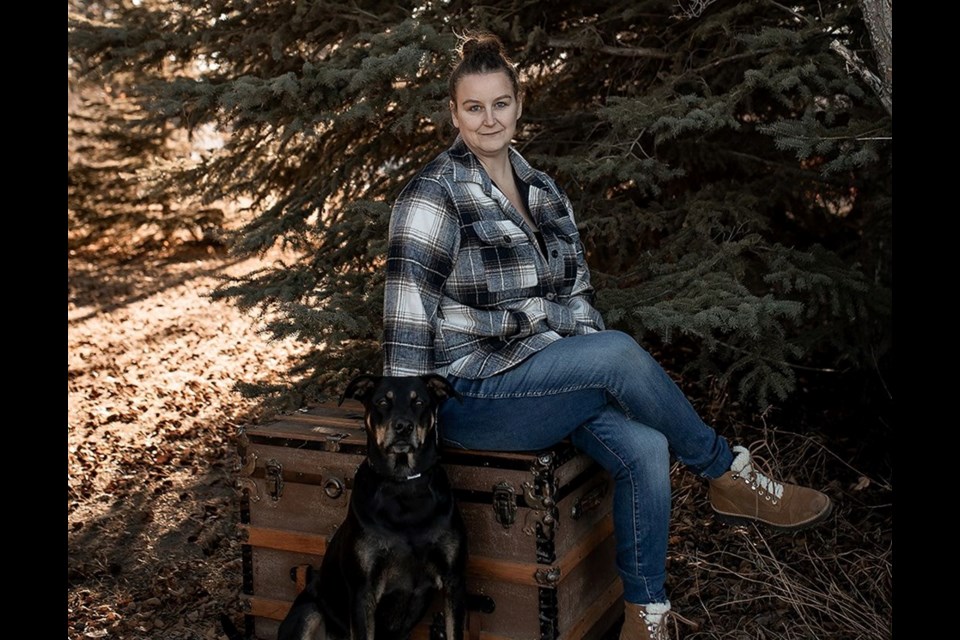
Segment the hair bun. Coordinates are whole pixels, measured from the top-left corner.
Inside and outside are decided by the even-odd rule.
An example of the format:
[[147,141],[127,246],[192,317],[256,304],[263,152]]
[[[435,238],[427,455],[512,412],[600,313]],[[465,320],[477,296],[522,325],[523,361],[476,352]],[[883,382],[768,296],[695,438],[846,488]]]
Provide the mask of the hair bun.
[[462,76],[470,74],[479,74],[500,71],[506,73],[511,82],[516,96],[520,96],[520,88],[518,74],[513,64],[510,60],[500,39],[495,34],[484,32],[474,32],[458,37],[460,43],[456,51],[461,56],[451,73],[448,84],[451,101],[456,101],[456,86]]
[[495,56],[501,56],[504,54],[503,45],[497,37],[491,34],[482,34],[484,35],[470,36],[464,41],[461,47],[461,57],[465,60],[469,58]]

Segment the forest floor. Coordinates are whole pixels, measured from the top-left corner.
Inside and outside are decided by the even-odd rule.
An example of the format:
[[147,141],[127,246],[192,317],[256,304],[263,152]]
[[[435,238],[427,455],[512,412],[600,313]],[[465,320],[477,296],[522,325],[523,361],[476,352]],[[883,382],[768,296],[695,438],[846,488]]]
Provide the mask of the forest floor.
[[[68,334],[68,548],[67,639],[124,638],[151,640],[222,639],[219,616],[224,613],[240,627],[241,545],[236,535],[240,500],[234,488],[237,427],[261,419],[262,407],[234,390],[236,382],[269,379],[279,383],[303,347],[293,342],[274,342],[261,335],[257,317],[207,297],[222,277],[245,273],[262,264],[259,259],[237,260],[212,247],[183,245],[176,250],[124,257],[102,254],[72,255],[69,261]],[[676,467],[667,587],[675,610],[699,624],[699,630],[684,628],[686,638],[883,638],[890,637],[892,489],[883,438],[864,438],[883,430],[869,406],[834,412],[813,407],[803,416],[774,409],[743,419],[717,401],[697,408],[723,425],[721,432],[756,447],[781,476],[825,489],[837,506],[828,523],[801,534],[772,534],[754,527],[730,527],[715,521],[708,507],[703,481]],[[850,430],[850,421],[868,422]]]

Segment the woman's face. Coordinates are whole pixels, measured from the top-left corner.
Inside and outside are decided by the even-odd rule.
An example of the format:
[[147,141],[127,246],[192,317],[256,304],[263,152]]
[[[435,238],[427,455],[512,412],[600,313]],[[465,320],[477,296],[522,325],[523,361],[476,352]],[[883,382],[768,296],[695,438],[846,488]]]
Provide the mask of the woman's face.
[[449,102],[453,124],[459,131],[469,149],[479,156],[492,157],[505,154],[514,135],[522,109],[521,103],[506,72],[498,71],[488,73],[463,75],[456,86],[456,100]]

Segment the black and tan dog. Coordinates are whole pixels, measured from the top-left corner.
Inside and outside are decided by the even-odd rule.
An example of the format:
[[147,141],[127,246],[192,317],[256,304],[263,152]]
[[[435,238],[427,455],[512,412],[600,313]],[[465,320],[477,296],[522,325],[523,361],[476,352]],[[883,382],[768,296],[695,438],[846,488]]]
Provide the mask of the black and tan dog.
[[465,610],[464,570],[466,561],[466,536],[464,523],[456,507],[448,477],[439,463],[436,411],[442,401],[459,396],[442,376],[390,377],[360,375],[349,383],[342,397],[358,398],[366,408],[367,457],[356,472],[346,519],[329,542],[320,570],[296,599],[279,629],[278,640],[302,640],[319,638],[365,640],[404,640],[423,616],[438,590],[443,590],[446,640],[461,640]]

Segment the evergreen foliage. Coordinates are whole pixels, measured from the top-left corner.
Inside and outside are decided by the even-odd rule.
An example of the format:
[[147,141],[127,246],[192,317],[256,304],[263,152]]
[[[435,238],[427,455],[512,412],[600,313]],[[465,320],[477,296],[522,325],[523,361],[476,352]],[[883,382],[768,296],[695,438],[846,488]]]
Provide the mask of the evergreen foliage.
[[623,329],[669,356],[664,364],[694,379],[715,376],[761,407],[794,391],[798,367],[866,371],[885,364],[890,347],[891,119],[878,100],[828,46],[836,39],[871,62],[869,39],[858,6],[852,2],[716,1],[693,13],[674,1],[609,0],[585,3],[512,0],[484,5],[456,0],[407,3],[359,0],[350,3],[228,0],[113,1],[93,20],[86,4],[72,7],[69,52],[91,74],[130,78],[127,90],[140,99],[144,128],[193,130],[213,122],[226,140],[219,152],[165,170],[161,200],[247,198],[253,215],[231,243],[238,255],[258,253],[278,244],[295,250],[300,258],[224,284],[217,294],[266,313],[270,331],[317,345],[290,378],[298,400],[333,391],[357,371],[378,371],[386,226],[392,201],[417,170],[452,141],[445,86],[458,31],[485,28],[502,37],[521,69],[526,92],[516,146],[533,164],[552,174],[574,202],[598,293],[597,304],[611,327]]

